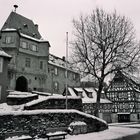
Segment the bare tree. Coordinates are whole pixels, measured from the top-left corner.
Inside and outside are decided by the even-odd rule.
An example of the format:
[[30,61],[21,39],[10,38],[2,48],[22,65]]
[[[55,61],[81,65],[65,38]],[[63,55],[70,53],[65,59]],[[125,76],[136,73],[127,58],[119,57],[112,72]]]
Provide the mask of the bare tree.
[[133,25],[130,21],[130,20],[123,16],[117,15],[116,10],[112,13],[108,13],[101,9],[97,8],[90,14],[92,15],[84,16],[80,16],[80,18],[76,20],[75,19],[73,20],[74,30],[74,38],[72,42],[73,50],[72,56],[74,64],[76,64],[76,65],[82,73],[91,74],[93,75],[98,82],[97,97],[96,107],[95,111],[95,115],[98,116],[99,107],[100,103],[100,96],[103,89],[103,82],[104,84],[106,78],[111,74],[117,71],[116,66],[120,70],[126,70],[124,69],[133,70],[138,66],[138,64],[140,48],[136,40],[135,35],[135,31]]

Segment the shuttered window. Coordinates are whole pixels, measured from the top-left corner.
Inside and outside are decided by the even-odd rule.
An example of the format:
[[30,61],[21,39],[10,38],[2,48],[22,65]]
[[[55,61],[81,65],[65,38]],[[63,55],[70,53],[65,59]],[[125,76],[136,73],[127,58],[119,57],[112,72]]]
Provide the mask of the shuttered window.
[[31,67],[31,59],[30,58],[26,58],[25,61],[25,66],[27,67]]

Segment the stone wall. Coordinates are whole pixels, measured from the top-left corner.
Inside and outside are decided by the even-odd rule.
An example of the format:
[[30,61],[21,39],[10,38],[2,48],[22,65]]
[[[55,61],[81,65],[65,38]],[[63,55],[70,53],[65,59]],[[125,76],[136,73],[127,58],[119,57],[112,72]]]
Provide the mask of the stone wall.
[[19,105],[27,103],[33,100],[34,100],[38,99],[38,95],[34,95],[36,96],[25,97],[19,98],[21,97],[7,97],[6,101],[8,105]]
[[[24,109],[26,110],[30,110],[43,109],[65,109],[66,107],[66,97],[53,97],[49,96],[46,100],[38,102],[39,103],[31,104],[29,102],[29,105],[27,104]],[[68,109],[75,109],[81,111],[83,111],[82,101],[81,98],[78,98],[74,97],[76,98],[69,97],[67,101],[68,104],[67,105]]]
[[24,131],[29,131],[29,135],[33,136],[37,136],[42,137],[45,133],[46,135],[46,130],[49,128],[58,128],[58,131],[60,127],[68,127],[71,122],[77,121],[81,121],[86,123],[87,125],[87,131],[88,133],[91,132],[104,130],[108,128],[108,125],[103,121],[91,115],[88,115],[82,112],[74,110],[53,110],[47,111],[41,110],[38,110],[34,111],[29,111],[5,113],[0,112],[0,132],[1,136],[2,134],[7,132]]

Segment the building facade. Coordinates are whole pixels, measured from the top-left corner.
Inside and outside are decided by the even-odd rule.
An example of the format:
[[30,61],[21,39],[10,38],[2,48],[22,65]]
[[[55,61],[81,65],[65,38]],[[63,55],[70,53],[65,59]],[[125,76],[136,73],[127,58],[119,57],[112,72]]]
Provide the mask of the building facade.
[[[93,87],[81,88],[83,87],[74,88],[70,88],[70,87],[68,88],[69,94],[70,95],[74,97],[81,97],[82,101],[83,108],[83,112],[87,113],[88,114],[94,115],[95,108],[96,104],[97,94]],[[104,97],[106,96],[101,96],[100,102],[99,115],[100,118],[108,122],[108,123],[112,122],[112,102],[106,98]],[[102,93],[102,95],[104,94],[106,93]]]
[[118,71],[115,75],[113,79],[110,84],[106,94],[107,98],[112,101],[113,105],[112,106],[112,121],[115,122],[122,122],[137,121],[139,120],[140,110],[140,84],[138,79],[133,76],[127,75],[126,74],[121,72],[122,71]]
[[[12,56],[12,59],[8,67],[8,72],[9,82],[8,89],[12,90],[25,91],[30,91],[37,90],[35,91],[56,92],[61,94],[61,93],[64,89],[65,82],[64,78],[65,72],[65,65],[64,67],[60,67],[59,65],[49,63],[50,56],[49,51],[50,45],[48,41],[43,39],[42,38],[38,30],[38,25],[33,23],[33,21],[14,12],[11,12],[11,13],[1,29],[1,34],[0,45],[5,52]],[[51,66],[55,71],[56,67],[60,73],[60,76],[56,76],[50,72]],[[80,83],[80,79],[74,84],[78,85]],[[69,83],[73,85],[74,85],[73,81]],[[56,90],[52,89],[56,87]],[[80,77],[79,74],[77,75]],[[59,84],[59,89],[58,87]],[[60,89],[62,90],[57,90]]]
[[7,74],[8,70],[8,64],[11,58],[11,56],[6,53],[2,50],[0,48],[0,103],[7,101],[6,100],[7,94],[9,93],[6,92],[8,84],[8,72]]

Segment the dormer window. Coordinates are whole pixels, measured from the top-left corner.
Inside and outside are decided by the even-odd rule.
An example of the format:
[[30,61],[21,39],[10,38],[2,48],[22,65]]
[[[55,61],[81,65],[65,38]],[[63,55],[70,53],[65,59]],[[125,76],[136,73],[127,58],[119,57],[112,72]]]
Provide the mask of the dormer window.
[[25,49],[28,49],[28,43],[24,41],[21,42],[21,47]]
[[93,98],[92,92],[88,92],[87,94],[89,98]]
[[22,25],[26,28],[29,26],[26,24]]
[[37,45],[31,44],[30,49],[31,50],[37,52],[38,50],[38,49]]
[[37,36],[36,35],[36,33],[33,33],[33,37]]
[[82,91],[78,91],[78,97],[79,95],[82,99],[83,97],[83,92]]
[[14,42],[14,38],[11,36],[6,36],[5,39],[4,43],[5,42],[7,44],[13,43]]

